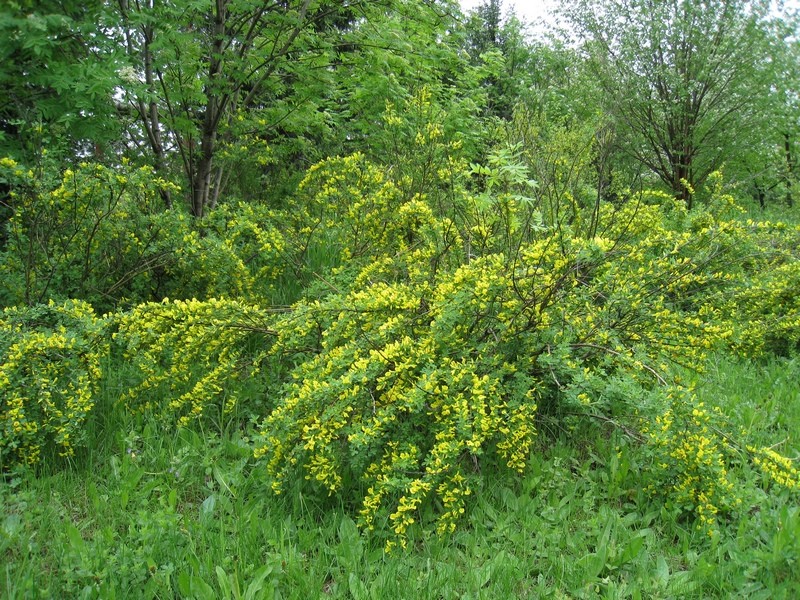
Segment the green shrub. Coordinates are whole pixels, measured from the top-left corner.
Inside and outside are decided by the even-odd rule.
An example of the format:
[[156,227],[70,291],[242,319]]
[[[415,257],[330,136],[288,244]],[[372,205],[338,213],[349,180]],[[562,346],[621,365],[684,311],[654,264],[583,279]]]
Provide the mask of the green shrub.
[[6,159],[0,162],[0,175],[14,183],[12,194],[13,214],[8,222],[6,247],[0,250],[0,272],[6,280],[0,299],[4,305],[34,304],[75,298],[87,301],[101,312],[165,297],[182,298],[240,297],[265,298],[274,293],[273,282],[284,270],[283,241],[273,222],[273,214],[263,206],[234,203],[222,205],[204,220],[196,220],[178,209],[164,210],[159,190],[177,188],[154,176],[151,167],[133,168],[124,165],[114,169],[97,164],[83,163],[75,170],[67,169],[57,177],[47,173],[22,172],[14,162]]
[[[207,237],[197,236],[186,244],[233,232],[231,247],[240,239],[260,256],[268,279],[281,268],[279,256],[290,256],[288,264],[321,281],[322,293],[311,294],[285,311],[231,298],[142,304],[118,318],[117,340],[136,369],[136,380],[124,397],[129,409],[151,409],[171,424],[188,425],[199,417],[231,411],[245,380],[267,366],[270,398],[261,404],[263,419],[256,451],[277,494],[293,481],[356,504],[364,528],[388,531],[387,547],[406,544],[416,530],[453,531],[485,469],[524,472],[542,423],[569,429],[578,421],[616,425],[640,451],[653,489],[677,512],[697,515],[699,525],[713,533],[720,514],[735,510],[740,502],[734,465],[744,456],[789,488],[797,485],[797,474],[782,457],[737,446],[714,408],[704,406],[680,381],[682,368],[702,369],[708,352],[735,343],[737,328],[718,298],[736,294],[752,250],[746,226],[722,218],[723,197],[710,199],[707,211],[689,212],[679,203],[657,192],[644,193],[639,201],[592,208],[596,235],[587,236],[585,224],[537,218],[534,198],[517,197],[527,183],[520,179],[511,153],[478,170],[493,182],[477,203],[463,188],[454,215],[445,213],[425,196],[403,192],[402,183],[360,154],[323,162],[310,170],[299,192],[298,209],[285,213],[280,235],[272,236],[269,223],[280,223],[278,213],[252,219],[266,225],[238,239],[233,221],[241,207],[210,221]],[[309,261],[312,245],[329,243],[326,266]],[[477,245],[476,224],[488,223],[494,239]],[[255,278],[241,280],[240,294],[253,294]],[[199,261],[213,258],[214,246],[196,251]],[[222,264],[204,263],[211,274]],[[249,273],[246,266],[232,268],[233,273]]]
[[89,305],[79,301],[68,301],[63,304],[38,305],[30,308],[6,308],[0,316],[0,430],[0,462],[4,468],[15,463],[37,464],[41,459],[44,450],[54,447],[62,457],[72,456],[76,447],[86,444],[84,426],[93,409],[101,375],[101,363],[108,350],[105,335],[106,321],[97,318]]
[[229,413],[236,405],[242,380],[253,376],[258,372],[265,345],[264,339],[275,335],[270,328],[272,317],[270,311],[234,300],[212,299],[206,301],[165,299],[160,303],[143,303],[130,311],[114,315],[117,330],[113,335],[117,347],[121,348],[124,359],[133,367],[128,387],[121,400],[132,412],[153,411],[169,426],[183,426],[209,413],[211,407],[216,407],[216,413]]

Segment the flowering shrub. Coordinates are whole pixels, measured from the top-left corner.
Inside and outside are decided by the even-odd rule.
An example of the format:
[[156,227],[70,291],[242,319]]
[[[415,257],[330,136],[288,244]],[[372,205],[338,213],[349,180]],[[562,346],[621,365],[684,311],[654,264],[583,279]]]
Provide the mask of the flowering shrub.
[[[295,306],[292,312],[275,320],[277,336],[271,355],[296,365],[275,409],[264,419],[257,457],[263,458],[276,493],[298,475],[326,493],[351,494],[364,489],[359,516],[365,528],[389,528],[395,537],[387,545],[404,544],[410,528],[434,514],[437,532],[452,531],[485,465],[524,471],[540,417],[587,416],[641,429],[657,479],[678,509],[692,511],[711,529],[717,513],[734,508],[738,502],[727,470],[735,452],[721,431],[708,425],[711,413],[677,385],[674,365],[701,368],[709,351],[729,344],[735,327],[706,299],[736,285],[728,263],[736,258],[744,230],[707,212],[689,215],[684,208],[652,192],[639,203],[599,207],[597,235],[589,239],[544,226],[527,230],[512,255],[485,246],[479,258],[465,251],[464,239],[473,232],[469,214],[453,220],[438,214],[419,197],[402,202],[387,219],[403,232],[402,215],[414,214],[413,244],[392,240],[389,253],[374,255],[345,289]],[[330,184],[319,182],[318,189],[342,189],[334,172]],[[511,204],[496,204],[493,210],[508,211]],[[347,214],[337,226],[350,226]]]
[[746,450],[750,454],[752,462],[764,473],[769,480],[783,487],[796,490],[800,490],[800,471],[794,464],[792,460],[780,454],[771,448],[747,446]]
[[734,509],[740,505],[742,500],[729,473],[732,456],[736,451],[719,432],[724,429],[724,421],[718,409],[710,410],[687,390],[674,387],[667,395],[668,402],[663,412],[656,415],[654,421],[645,423],[642,428],[652,452],[654,467],[652,474],[653,481],[647,489],[652,493],[666,493],[668,504],[679,512],[694,512],[699,519],[699,526],[713,536],[716,530],[718,513]]
[[711,536],[718,534],[718,515],[740,508],[747,491],[736,478],[735,469],[744,462],[749,462],[764,474],[767,481],[788,489],[800,490],[800,473],[791,460],[770,448],[738,444],[733,430],[726,421],[718,407],[707,407],[689,390],[675,385],[668,392],[660,414],[642,423],[642,431],[646,437],[646,452],[650,457],[653,467],[647,476],[651,481],[647,488],[650,493],[665,495],[667,506],[679,513],[694,513],[698,518],[698,529],[703,529]]
[[180,224],[165,228],[164,246],[169,248],[172,259],[164,268],[164,280],[156,299],[167,297],[184,299],[197,298],[244,298],[265,301],[275,292],[275,282],[286,269],[285,241],[274,223],[276,216],[265,206],[235,202],[219,206],[200,222],[180,214],[171,218]]
[[[260,404],[262,419],[255,452],[278,494],[293,481],[356,501],[362,527],[390,532],[386,547],[404,546],[416,530],[454,531],[484,468],[523,473],[543,420],[565,426],[577,419],[615,424],[641,447],[653,493],[664,493],[675,511],[695,514],[701,527],[713,532],[719,515],[740,504],[733,466],[745,456],[779,486],[798,487],[798,473],[789,460],[769,449],[736,447],[718,410],[703,405],[680,383],[681,368],[702,369],[709,351],[732,346],[755,352],[798,343],[793,287],[799,281],[795,250],[770,241],[771,228],[727,219],[736,209],[718,185],[710,194],[707,209],[688,212],[683,204],[660,192],[643,192],[635,202],[590,203],[553,192],[541,193],[514,148],[494,152],[487,165],[466,165],[440,127],[402,119],[390,105],[386,115],[387,130],[396,130],[419,155],[399,168],[386,168],[359,154],[326,160],[308,170],[293,204],[280,210],[228,202],[197,224],[176,211],[133,210],[135,198],[156,198],[138,180],[87,164],[79,173],[65,172],[59,187],[31,195],[31,213],[23,201],[11,221],[11,248],[22,249],[37,234],[45,199],[55,208],[52,222],[87,244],[75,246],[59,232],[17,262],[10,248],[0,262],[29,302],[54,291],[121,300],[123,287],[132,299],[170,294],[179,299],[142,303],[112,316],[115,346],[131,369],[131,383],[120,399],[130,411],[151,411],[170,425],[187,426],[196,420],[231,413],[248,381],[268,366],[270,399]],[[2,324],[3,460],[37,462],[44,444],[52,443],[68,456],[92,405],[105,324],[82,302],[6,310]],[[277,281],[289,272],[299,280],[303,298],[288,308],[271,308]],[[101,264],[127,256],[136,260],[117,270],[118,286],[99,275]],[[410,103],[419,118],[432,106],[424,94]],[[122,222],[130,214],[135,226],[127,234]],[[106,257],[103,239],[120,255]]]
[[[390,518],[393,530],[402,538],[420,506],[435,497],[442,505],[436,529],[449,532],[464,509],[464,496],[469,495],[476,458],[485,456],[515,470],[523,470],[535,434],[536,382],[490,349],[494,340],[484,336],[493,314],[482,317],[474,312],[498,291],[493,285],[502,269],[499,260],[485,260],[457,272],[456,282],[430,290],[425,300],[426,284],[376,283],[366,289],[306,306],[275,323],[280,335],[273,352],[287,354],[302,352],[309,343],[318,349],[294,370],[285,397],[264,422],[264,443],[255,453],[267,457],[275,491],[281,492],[284,480],[300,467],[307,478],[330,492],[341,491],[344,479],[361,478],[368,489],[360,511],[364,525],[371,528],[380,515]],[[460,306],[453,308],[446,296],[473,285],[480,286],[481,296],[462,292]],[[452,320],[460,308],[476,327],[452,328]]]
[[7,283],[0,295],[0,303],[7,305],[32,304],[78,297],[103,311],[169,296],[179,298],[242,297],[265,298],[274,292],[273,282],[284,271],[284,241],[272,222],[273,214],[265,207],[235,203],[222,205],[208,218],[198,222],[179,209],[165,210],[159,192],[165,188],[177,193],[179,188],[153,176],[151,167],[113,169],[97,164],[84,163],[74,170],[68,168],[52,182],[47,175],[21,171],[13,160],[5,159],[0,162],[0,174],[14,183],[12,194],[13,213],[7,225],[7,243],[0,253],[0,271]]
[[124,358],[135,368],[130,387],[121,399],[130,411],[151,410],[158,413],[168,424],[186,425],[207,413],[210,405],[229,413],[235,406],[237,401],[236,386],[231,385],[235,380],[253,376],[259,369],[258,352],[248,352],[253,337],[260,338],[274,334],[269,327],[271,318],[269,311],[234,300],[212,299],[205,301],[164,300],[160,303],[143,303],[130,311],[115,315],[117,330],[112,336],[122,349]]
[[749,235],[748,245],[750,253],[739,287],[727,303],[719,302],[726,307],[731,319],[742,326],[735,350],[754,356],[767,352],[787,354],[800,350],[800,256],[800,226],[790,227],[783,223],[755,222],[749,221],[747,225]]
[[[544,429],[573,427],[576,422],[612,424],[636,445],[643,480],[674,514],[695,515],[698,526],[713,534],[725,512],[738,510],[744,496],[735,468],[747,460],[764,473],[763,483],[798,489],[800,476],[793,463],[770,448],[740,447],[718,409],[702,404],[680,379],[686,368],[702,370],[709,351],[734,348],[752,354],[796,351],[799,342],[800,231],[779,223],[741,223],[717,173],[710,176],[700,209],[690,212],[668,193],[611,189],[611,173],[597,174],[602,143],[594,126],[575,132],[565,125],[540,134],[538,122],[515,119],[509,145],[486,152],[486,164],[469,164],[457,126],[424,88],[400,107],[388,103],[370,155],[359,153],[325,160],[308,169],[292,200],[274,207],[225,199],[201,221],[164,206],[160,191],[179,191],[147,169],[83,164],[70,170],[33,173],[10,159],[0,159],[0,179],[12,192],[0,261],[1,304],[31,306],[5,309],[0,320],[0,464],[37,463],[51,449],[67,457],[81,444],[101,376],[100,362],[108,349],[125,367],[127,387],[118,399],[129,412],[149,411],[166,425],[183,427],[225,415],[260,393],[247,412],[260,418],[254,454],[277,494],[301,485],[356,505],[361,527],[386,534],[386,547],[404,546],[422,531],[453,532],[487,469],[523,473]],[[253,181],[278,160],[266,142],[241,125],[242,140],[221,147],[221,160],[260,165],[246,175]],[[116,313],[99,320],[87,303]],[[274,302],[299,298],[291,307],[274,308]]]
[[79,301],[68,301],[59,306],[53,303],[27,308],[7,308],[0,315],[0,465],[4,468],[14,463],[36,464],[42,457],[42,451],[51,446],[62,456],[72,456],[75,448],[85,444],[84,425],[92,410],[101,376],[101,364],[108,348],[105,339],[105,320],[97,318],[89,305]]
[[[271,393],[255,451],[278,494],[295,478],[319,490],[356,499],[362,526],[391,532],[386,546],[403,545],[418,527],[444,533],[453,531],[484,468],[524,472],[542,420],[584,419],[614,423],[644,444],[653,490],[666,493],[674,509],[696,513],[700,524],[712,531],[718,515],[740,503],[731,466],[745,455],[779,485],[795,487],[798,475],[787,460],[769,449],[737,448],[726,433],[723,419],[680,385],[675,366],[701,369],[709,350],[743,342],[735,321],[744,309],[770,318],[769,306],[786,305],[796,263],[790,251],[765,252],[747,228],[710,211],[688,213],[683,205],[657,192],[645,192],[637,202],[593,206],[592,226],[562,214],[581,206],[566,204],[556,226],[539,210],[533,185],[511,151],[495,154],[489,166],[469,168],[484,179],[482,192],[465,189],[469,176],[440,177],[433,197],[414,191],[415,171],[393,174],[359,154],[325,161],[310,170],[300,188],[297,206],[277,213],[257,206],[224,205],[198,225],[170,212],[153,215],[150,223],[164,222],[157,245],[170,255],[157,269],[141,271],[156,291],[204,297],[143,303],[113,316],[115,342],[132,370],[132,383],[121,399],[130,411],[149,410],[178,427],[233,410],[246,381],[270,365]],[[3,460],[37,461],[46,436],[67,455],[79,436],[99,375],[95,353],[71,352],[89,338],[100,349],[102,335],[86,304],[75,302],[60,308],[32,308],[28,322],[7,309],[4,324],[5,378]],[[274,283],[287,267],[310,280],[313,247],[325,248],[329,270],[314,266],[323,293],[311,293],[288,309],[269,308]],[[64,329],[40,323],[36,313],[75,315]],[[772,329],[768,340],[792,341],[792,326]],[[414,143],[439,144],[440,133],[427,129]],[[754,273],[774,279],[774,288],[762,287]],[[71,364],[72,383],[54,372]],[[36,354],[35,348],[51,348],[55,354]],[[56,361],[57,348],[71,351]]]
[[362,154],[358,153],[346,157],[329,159],[311,167],[299,187],[299,191],[308,197],[308,201],[302,203],[302,211],[293,216],[300,229],[296,236],[306,247],[310,236],[322,234],[325,242],[342,261],[374,256],[404,238],[396,219],[396,212],[402,201],[402,195],[396,184],[379,166],[369,162]]
[[170,260],[170,249],[163,247],[164,228],[171,225],[156,217],[160,212],[159,187],[175,187],[153,176],[152,169],[145,167],[138,169],[125,167],[115,170],[96,164],[83,163],[76,170],[66,169],[57,177],[47,172],[5,173],[13,184],[11,195],[13,213],[7,225],[7,243],[0,256],[0,270],[7,282],[6,295],[0,299],[6,305],[46,303],[50,299],[61,301],[70,298],[80,298],[103,310],[111,308],[122,298],[146,297],[154,285],[153,274]]

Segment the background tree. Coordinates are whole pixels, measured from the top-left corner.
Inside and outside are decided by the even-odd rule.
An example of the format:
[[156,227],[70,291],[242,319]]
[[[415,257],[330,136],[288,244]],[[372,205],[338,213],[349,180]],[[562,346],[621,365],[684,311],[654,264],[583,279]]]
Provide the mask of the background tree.
[[528,39],[525,24],[518,19],[512,7],[503,16],[503,4],[501,0],[487,0],[470,13],[464,27],[465,31],[465,47],[473,64],[487,64],[487,73],[481,85],[487,89],[488,101],[485,114],[507,120],[511,118],[515,105],[527,97],[535,87],[534,80],[539,69],[534,54],[535,46]]
[[710,174],[752,142],[751,135],[770,114],[765,108],[769,103],[776,76],[770,57],[770,45],[784,41],[775,38],[769,15],[770,3],[764,0],[715,0],[699,3],[688,0],[607,0],[599,3],[583,0],[562,11],[583,39],[589,63],[601,86],[606,109],[614,118],[626,152],[645,165],[678,197],[691,207],[693,199],[692,189],[701,185]]
[[775,101],[774,117],[769,122],[771,134],[771,147],[773,156],[777,145],[778,156],[772,163],[762,164],[761,169],[768,172],[771,166],[776,177],[769,181],[769,186],[778,190],[782,198],[789,207],[793,206],[800,175],[800,165],[798,165],[798,150],[800,143],[800,76],[797,66],[800,62],[800,42],[796,34],[799,24],[797,14],[775,24],[786,43],[775,46],[773,50],[772,63],[778,76],[773,89]]
[[[112,61],[98,58],[107,55],[109,48],[103,30],[102,1],[89,0],[85,2],[44,0],[12,0],[0,3],[0,158],[9,157],[19,162],[24,171],[32,169],[41,174],[44,150],[53,162],[74,163],[89,156],[102,161],[106,146],[116,140],[120,130],[111,98],[118,81]],[[6,243],[6,225],[14,211],[10,181],[0,180],[0,251]]]
[[[212,2],[188,3],[172,1],[160,3],[118,0],[120,29],[127,55],[129,82],[125,90],[125,99],[140,118],[142,144],[150,151],[157,171],[164,171],[176,155],[189,187],[190,212],[199,218],[216,205],[229,172],[220,158],[220,150],[244,134],[238,124],[253,116],[262,148],[266,137],[279,137],[282,128],[301,112],[308,116],[304,123],[312,128],[321,115],[315,115],[314,100],[324,98],[325,76],[338,37],[349,22],[360,17],[369,0],[346,3],[327,0],[302,0],[255,3],[245,0],[216,0]],[[167,205],[172,201],[165,195]]]
[[64,151],[61,157],[67,160],[99,152],[102,145],[118,135],[118,128],[114,126],[114,108],[108,100],[118,82],[113,65],[110,61],[97,59],[109,51],[103,28],[102,2],[95,0],[85,2],[20,0],[4,2],[0,5],[0,156],[10,156],[29,165],[39,159],[42,144],[52,140],[49,148],[52,152],[58,144]]

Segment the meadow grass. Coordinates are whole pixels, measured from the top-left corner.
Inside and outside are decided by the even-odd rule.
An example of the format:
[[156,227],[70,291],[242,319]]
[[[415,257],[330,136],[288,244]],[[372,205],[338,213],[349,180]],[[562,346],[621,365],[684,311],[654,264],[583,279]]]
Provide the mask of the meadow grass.
[[745,220],[750,219],[757,221],[769,221],[774,222],[781,221],[788,224],[796,224],[800,223],[800,205],[796,202],[790,207],[784,202],[775,202],[767,203],[762,207],[754,200],[741,195],[737,195],[737,201],[742,211],[739,217]]
[[[725,520],[718,536],[712,539],[644,493],[636,449],[617,432],[601,428],[541,434],[527,473],[522,479],[486,471],[463,527],[449,537],[427,537],[412,531],[410,549],[387,554],[380,534],[362,535],[354,521],[354,508],[333,497],[308,495],[298,485],[275,497],[252,456],[247,415],[233,415],[206,430],[167,430],[153,417],[127,415],[115,402],[126,373],[121,369],[106,382],[90,433],[97,443],[67,466],[46,463],[38,473],[18,471],[0,485],[0,595],[5,598],[631,598],[792,598],[800,595],[800,512],[796,495],[769,487],[746,498],[744,509]],[[800,446],[800,360],[774,359],[757,363],[719,355],[698,384],[698,393],[707,403],[719,405],[741,432],[741,443],[761,444],[779,441],[782,453],[797,457]],[[763,477],[745,464],[739,466],[745,480]],[[576,446],[574,435],[588,440]]]

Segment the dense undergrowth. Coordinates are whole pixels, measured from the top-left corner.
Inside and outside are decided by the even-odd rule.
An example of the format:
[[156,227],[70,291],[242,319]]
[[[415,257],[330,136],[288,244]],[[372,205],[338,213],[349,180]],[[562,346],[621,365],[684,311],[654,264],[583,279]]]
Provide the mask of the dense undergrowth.
[[[637,453],[618,431],[599,422],[577,426],[544,424],[524,477],[510,477],[486,469],[458,530],[453,535],[417,539],[405,552],[385,554],[383,540],[360,534],[350,506],[339,498],[310,494],[295,481],[281,496],[274,496],[251,458],[251,444],[237,426],[245,415],[230,413],[217,434],[206,428],[165,432],[157,419],[132,416],[113,404],[127,375],[122,368],[105,383],[101,396],[103,417],[88,425],[94,444],[91,454],[78,452],[71,467],[42,464],[38,477],[10,476],[2,487],[2,587],[4,597],[163,597],[238,598],[250,587],[254,598],[482,597],[609,598],[794,598],[798,589],[796,573],[800,519],[796,498],[788,491],[764,485],[760,472],[743,464],[740,478],[748,492],[743,508],[727,518],[719,536],[713,539],[696,530],[694,522],[667,509],[661,499],[643,492],[648,476]],[[746,444],[759,445],[790,439],[780,449],[789,451],[798,435],[797,360],[778,359],[755,362],[714,355],[698,393],[702,402],[717,403],[724,397],[725,414]]]
[[[385,130],[413,151],[401,170],[356,153],[314,165],[285,207],[227,204],[198,224],[179,212],[148,208],[164,183],[141,171],[115,171],[89,164],[49,180],[2,162],[20,200],[0,261],[5,282],[0,328],[0,465],[3,472],[2,581],[7,596],[159,597],[384,597],[401,580],[422,597],[575,596],[591,597],[792,596],[797,590],[799,397],[793,385],[800,332],[800,226],[745,219],[715,175],[695,211],[659,191],[639,192],[612,204],[563,174],[558,195],[535,185],[518,145],[495,151],[483,165],[467,164],[459,142],[431,123],[402,117],[390,106]],[[409,114],[425,113],[427,101],[423,93],[406,107]]]

